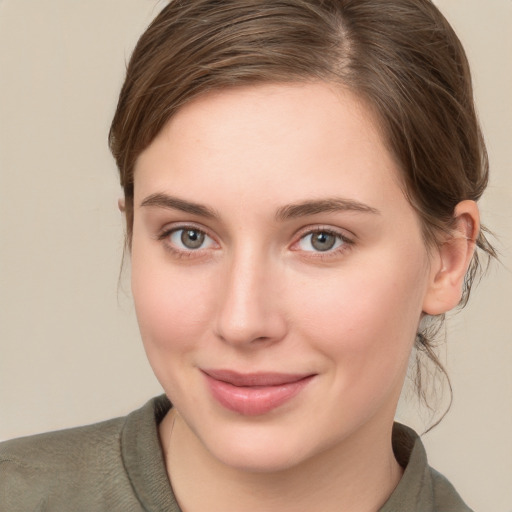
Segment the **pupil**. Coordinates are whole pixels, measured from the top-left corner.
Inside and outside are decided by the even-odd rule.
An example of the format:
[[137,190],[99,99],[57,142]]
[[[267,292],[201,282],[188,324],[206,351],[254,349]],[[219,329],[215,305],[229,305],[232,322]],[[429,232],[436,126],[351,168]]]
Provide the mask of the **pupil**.
[[324,232],[320,232],[312,237],[312,243],[313,247],[319,251],[326,251],[330,249],[334,246],[336,239],[334,235]]
[[196,249],[198,248],[203,244],[205,234],[197,230],[185,230],[182,232],[181,239],[183,245],[190,249]]

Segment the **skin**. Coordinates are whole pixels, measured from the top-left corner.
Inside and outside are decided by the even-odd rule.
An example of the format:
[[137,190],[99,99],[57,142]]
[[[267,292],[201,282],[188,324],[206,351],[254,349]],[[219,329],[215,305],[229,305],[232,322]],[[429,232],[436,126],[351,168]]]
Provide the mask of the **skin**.
[[[466,201],[457,206],[454,236],[434,250],[426,249],[418,216],[404,196],[398,166],[384,144],[374,116],[354,94],[322,83],[253,86],[209,93],[184,106],[140,156],[136,164],[132,253],[132,289],[144,347],[156,375],[175,407],[160,424],[160,435],[173,488],[183,511],[320,510],[375,511],[387,500],[403,473],[394,458],[391,445],[391,427],[418,325],[424,313],[436,314],[456,306],[478,228],[478,213],[473,202]],[[230,369],[243,373],[268,371],[315,375],[301,392],[283,405],[262,415],[248,416],[228,410],[213,398],[201,369]],[[186,248],[181,237],[183,227],[205,233],[204,243],[196,249]],[[334,248],[319,252],[310,234],[333,233]]]

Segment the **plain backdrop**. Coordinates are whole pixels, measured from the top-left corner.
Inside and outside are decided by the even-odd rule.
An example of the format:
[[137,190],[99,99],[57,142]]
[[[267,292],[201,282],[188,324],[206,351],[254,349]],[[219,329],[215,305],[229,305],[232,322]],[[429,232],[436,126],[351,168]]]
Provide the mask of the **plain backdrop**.
[[[129,290],[129,269],[119,278],[123,241],[122,218],[116,207],[120,193],[115,166],[107,148],[107,134],[127,60],[138,36],[164,4],[155,0],[0,0],[0,439],[93,422],[127,413],[162,391],[150,370],[140,341]],[[473,70],[477,103],[490,154],[492,180],[481,205],[483,221],[499,235],[502,264],[494,266],[474,294],[467,309],[450,320],[447,345],[442,349],[453,384],[455,400],[451,411],[441,424],[424,437],[431,464],[449,477],[470,506],[480,511],[512,512],[512,220],[512,2],[508,0],[440,0],[436,2],[455,27],[467,50]],[[422,430],[422,421],[414,401],[401,403],[399,418]]]

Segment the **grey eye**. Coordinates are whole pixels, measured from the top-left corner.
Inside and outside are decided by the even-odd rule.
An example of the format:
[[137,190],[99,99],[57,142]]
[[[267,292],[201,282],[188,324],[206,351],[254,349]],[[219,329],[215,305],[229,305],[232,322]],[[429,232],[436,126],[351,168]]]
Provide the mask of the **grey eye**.
[[325,252],[341,246],[344,242],[341,236],[327,231],[315,231],[308,234],[301,238],[299,245],[302,250],[312,252],[312,251],[319,252]]
[[205,234],[197,230],[182,230],[181,241],[183,245],[190,249],[195,249],[199,248],[204,243]]
[[322,232],[312,234],[311,239],[311,244],[316,250],[321,251],[326,251],[331,249],[335,246],[336,238],[333,234]]
[[183,229],[178,229],[172,232],[169,237],[172,244],[182,250],[195,250],[212,246],[213,240],[202,231],[194,228],[181,228]]

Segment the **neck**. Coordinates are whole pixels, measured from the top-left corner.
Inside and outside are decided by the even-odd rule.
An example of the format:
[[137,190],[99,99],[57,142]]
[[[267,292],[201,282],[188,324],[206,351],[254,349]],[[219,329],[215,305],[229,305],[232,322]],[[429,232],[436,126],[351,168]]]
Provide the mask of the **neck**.
[[254,512],[264,510],[268,512],[300,512],[314,510],[326,512],[377,512],[393,491],[402,475],[402,469],[395,460],[391,444],[392,420],[387,430],[377,428],[371,423],[340,444],[303,462],[297,466],[274,472],[253,472],[227,466],[212,456],[175,410],[171,411],[160,425],[160,432],[168,473],[172,480],[172,487],[183,512],[195,512],[204,510],[230,512]]

